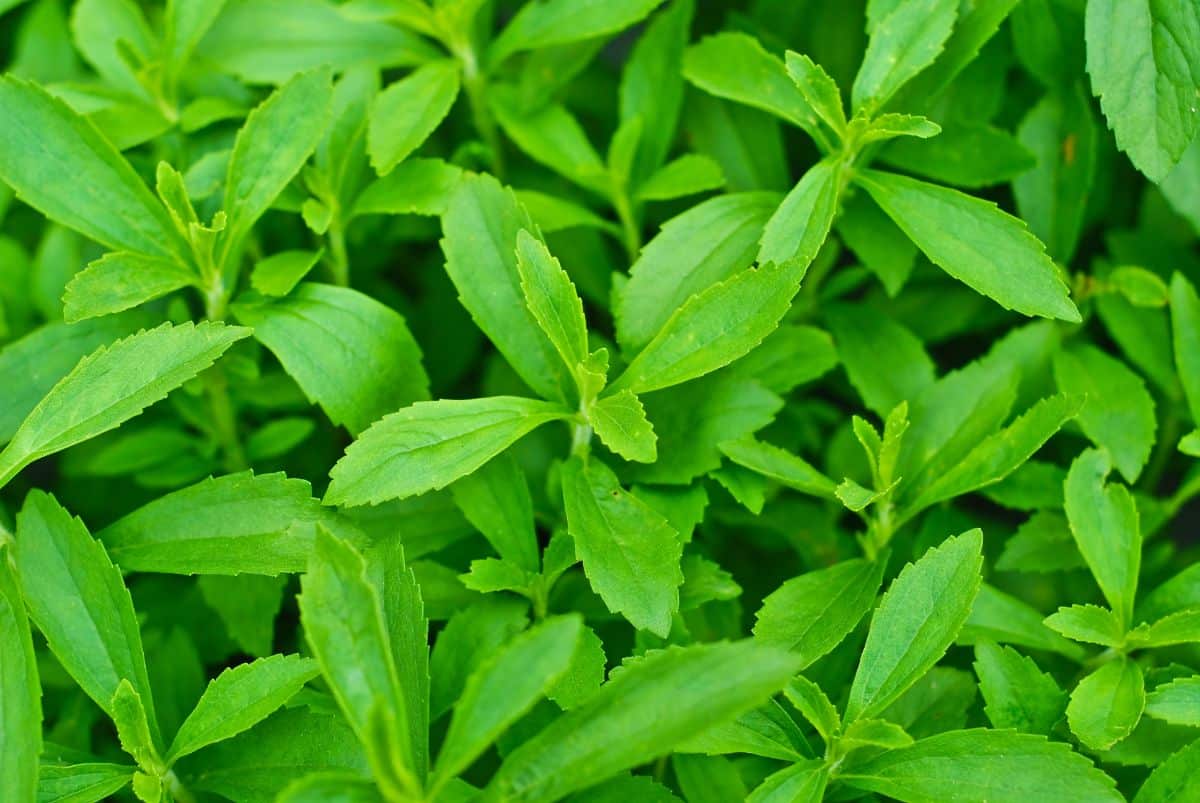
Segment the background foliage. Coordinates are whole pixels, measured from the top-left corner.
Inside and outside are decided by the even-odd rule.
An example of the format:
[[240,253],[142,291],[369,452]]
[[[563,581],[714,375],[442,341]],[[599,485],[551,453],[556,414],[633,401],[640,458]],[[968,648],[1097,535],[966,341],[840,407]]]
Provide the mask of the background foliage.
[[0,0],[0,555],[0,798],[6,801],[713,801],[1164,801],[1200,799],[1200,583],[1194,535],[1200,440],[1200,7],[1195,0],[757,0],[348,0]]

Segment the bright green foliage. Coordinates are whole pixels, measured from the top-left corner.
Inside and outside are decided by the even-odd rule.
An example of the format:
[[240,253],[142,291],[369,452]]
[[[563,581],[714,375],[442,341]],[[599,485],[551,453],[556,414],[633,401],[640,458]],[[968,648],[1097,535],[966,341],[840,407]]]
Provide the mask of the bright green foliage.
[[1156,802],[1200,800],[1200,549],[1193,522],[1200,481],[1200,13],[1196,0],[711,0],[0,0],[0,799],[5,803],[523,803]]

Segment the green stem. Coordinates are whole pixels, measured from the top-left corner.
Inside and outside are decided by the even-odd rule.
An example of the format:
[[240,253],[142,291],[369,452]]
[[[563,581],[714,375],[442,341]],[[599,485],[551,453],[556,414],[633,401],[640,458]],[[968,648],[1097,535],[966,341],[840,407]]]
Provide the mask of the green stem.
[[166,774],[162,777],[172,798],[179,803],[197,803],[197,799],[182,783],[172,770],[168,770]]
[[487,104],[487,79],[485,73],[481,71],[474,48],[467,42],[453,48],[463,66],[463,84],[471,111],[474,126],[491,154],[493,171],[498,179],[503,182],[505,170],[501,141],[496,123]]
[[621,225],[623,243],[630,265],[635,262],[641,249],[641,235],[627,191],[624,187],[618,187],[614,193],[613,204]]
[[571,455],[581,457],[585,459],[590,455],[590,445],[592,434],[592,428],[585,422],[575,422],[572,427],[572,438]]
[[226,472],[233,473],[249,468],[249,464],[238,435],[236,416],[228,390],[228,383],[221,365],[215,365],[205,373],[205,387],[215,434],[224,454]]
[[331,270],[335,284],[345,287],[349,285],[349,266],[344,227],[341,220],[340,209],[334,208],[328,232],[331,256]]

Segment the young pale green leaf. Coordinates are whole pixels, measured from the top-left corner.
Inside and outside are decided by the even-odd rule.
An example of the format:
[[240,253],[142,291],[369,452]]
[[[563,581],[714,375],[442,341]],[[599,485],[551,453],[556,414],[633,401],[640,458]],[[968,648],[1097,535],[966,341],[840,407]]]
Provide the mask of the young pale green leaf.
[[757,261],[764,265],[768,263],[793,264],[804,274],[828,236],[837,209],[842,183],[843,163],[840,159],[830,156],[810,168],[783,201],[768,221],[763,231]]
[[639,398],[627,389],[598,400],[588,410],[589,422],[602,442],[615,453],[628,460],[652,464],[657,458],[657,440],[652,425],[646,417],[644,408]]
[[118,426],[207,368],[235,342],[251,334],[248,329],[209,322],[194,325],[189,322],[176,326],[165,324],[101,347],[80,361],[73,370],[54,385],[25,419],[0,457],[0,487],[31,462],[96,436]]
[[1141,540],[1138,511],[1133,497],[1125,486],[1105,483],[1113,465],[1107,452],[1092,449],[1084,452],[1073,461],[1064,485],[1065,508],[1072,533],[1079,549],[1110,606],[1125,628],[1131,623],[1141,561]]
[[886,750],[902,748],[913,744],[913,738],[900,726],[884,719],[860,719],[849,724],[837,741],[838,749],[846,753],[861,748],[880,748]]
[[1122,656],[1103,665],[1081,680],[1072,692],[1066,711],[1069,727],[1083,744],[1094,750],[1107,750],[1130,734],[1142,716],[1146,701],[1143,671],[1138,663]]
[[235,304],[234,312],[238,320],[254,328],[254,337],[273,352],[309,399],[321,405],[333,422],[344,425],[353,433],[359,433],[386,414],[411,403],[428,399],[428,379],[423,366],[421,350],[401,314],[373,298],[349,288],[306,282],[285,298],[264,303],[247,302]]
[[1170,803],[1174,801],[1191,799],[1200,793],[1200,740],[1196,740],[1168,757],[1157,766],[1142,785],[1133,799],[1133,803]]
[[541,0],[524,5],[489,48],[487,55],[491,63],[498,64],[511,55],[519,52],[575,42],[614,33],[638,22],[661,4],[661,0],[555,0]]
[[0,81],[0,116],[6,121],[0,136],[0,179],[12,187],[21,199],[50,218],[110,248],[179,260],[188,250],[167,213],[126,160],[91,123],[37,85],[7,74]]
[[322,255],[323,251],[289,250],[279,252],[259,261],[255,264],[251,274],[251,285],[254,290],[266,296],[281,297],[288,295],[296,286],[316,265]]
[[325,503],[348,506],[374,504],[391,499],[400,499],[441,488],[474,471],[532,430],[547,422],[568,417],[570,412],[556,404],[512,395],[479,399],[420,402],[385,417],[371,426],[354,442],[330,472],[331,482],[325,498]]
[[407,723],[413,712],[408,712],[385,623],[383,603],[375,588],[369,583],[365,561],[348,543],[319,528],[308,571],[302,578],[299,605],[306,638],[342,711],[360,739],[366,741],[372,716],[383,713],[395,727],[390,739],[397,750],[398,771],[406,773],[405,781],[414,784],[417,771],[416,747],[411,741]]
[[755,38],[741,33],[720,33],[704,39],[688,48],[684,55],[683,70],[686,79],[709,94],[746,104],[770,113],[807,131],[816,130],[817,115],[779,58],[767,52]]
[[685,154],[660,168],[646,178],[638,187],[634,197],[641,201],[668,200],[719,188],[724,185],[725,179],[720,165],[708,156],[697,154]]
[[1054,355],[1054,374],[1059,389],[1066,393],[1083,394],[1087,397],[1078,415],[1079,426],[1097,446],[1106,449],[1119,472],[1130,482],[1135,482],[1148,460],[1154,443],[1156,426],[1155,404],[1142,379],[1121,361],[1092,346],[1080,345]]
[[767,777],[746,799],[748,803],[820,803],[825,797],[825,791],[830,779],[829,766],[822,759],[798,762]]
[[517,233],[516,244],[517,267],[526,306],[557,351],[567,367],[573,370],[588,357],[587,327],[582,302],[569,276],[543,243],[525,229]]
[[797,670],[798,659],[788,653],[747,641],[678,647],[650,653],[627,664],[585,704],[566,713],[506,757],[486,792],[500,799],[522,800],[528,803],[548,803],[621,771],[653,760],[701,729],[721,724],[759,705],[785,685]]
[[974,668],[979,680],[979,689],[985,701],[985,712],[993,727],[1000,729],[1011,728],[1020,732],[1047,736],[1064,715],[1067,703],[1067,696],[1050,675],[1042,671],[1032,659],[1007,646],[999,646],[989,640],[981,640],[976,643]]
[[784,690],[784,695],[826,742],[841,730],[841,717],[836,707],[829,699],[824,690],[813,681],[802,675],[798,675]]
[[1200,423],[1200,298],[1193,284],[1180,273],[1175,273],[1171,278],[1170,291],[1171,325],[1176,369],[1194,423]]
[[902,570],[883,597],[872,618],[871,627],[850,692],[846,708],[846,721],[850,721],[878,714],[929,670],[942,656],[955,639],[968,617],[981,583],[982,551],[982,533],[977,529],[947,540]]
[[1129,633],[1129,646],[1142,647],[1157,647],[1200,642],[1200,606],[1194,606],[1166,616],[1152,623],[1140,625]]
[[669,318],[658,333],[633,360],[625,371],[611,386],[613,392],[624,389],[641,393],[677,385],[721,368],[748,353],[779,325],[798,289],[807,265],[792,261],[782,265],[768,264],[755,269],[748,269],[693,296]]
[[534,512],[526,476],[514,457],[507,452],[486,463],[477,470],[456,481],[451,487],[455,502],[471,524],[480,531],[500,556],[528,571],[535,572],[539,569],[539,552],[534,523]]
[[1047,741],[1044,737],[999,730],[972,729],[942,733],[919,741],[909,747],[887,752],[839,775],[839,779],[853,787],[914,803],[969,803],[982,800],[992,803],[1023,803],[1030,800],[1069,800],[1081,803],[1118,803],[1123,799],[1112,780],[1066,744]]
[[913,179],[877,171],[866,170],[857,172],[856,179],[887,214],[932,261],[952,276],[1004,306],[1027,315],[1054,318],[1075,322],[1081,318],[1053,264],[1046,256],[1042,243],[1030,234],[1022,222],[1001,211],[992,203],[948,189]]
[[235,141],[226,172],[223,209],[228,217],[227,226],[221,233],[223,256],[235,247],[302,168],[322,138],[329,120],[332,97],[331,76],[327,70],[319,69],[297,75],[282,86],[249,114]]
[[457,61],[448,59],[423,65],[402,79],[390,85],[376,96],[371,108],[367,133],[367,147],[372,165],[380,175],[386,175],[425,141],[445,118],[458,95],[460,83],[460,66]]
[[727,723],[704,729],[675,747],[676,752],[715,755],[743,753],[787,761],[796,761],[811,753],[805,737],[788,712],[772,699],[760,707],[747,712]]
[[800,656],[802,669],[810,665],[838,645],[857,625],[874,604],[881,583],[886,562],[857,559],[842,562],[828,568],[812,571],[787,581],[765,598],[756,616],[754,635],[760,642],[786,648]]
[[1195,35],[1200,29],[1200,11],[1191,3],[1179,0],[1156,2],[1149,0],[1094,0],[1086,5],[1087,68],[1096,94],[1119,147],[1129,156],[1134,165],[1153,181],[1161,182],[1178,162],[1200,127],[1200,118],[1196,113],[1196,98],[1200,90],[1200,43]]
[[50,764],[41,767],[36,786],[36,797],[29,795],[28,800],[56,801],[55,803],[81,803],[104,800],[128,786],[135,772],[134,766],[96,762],[92,763],[54,765]]
[[0,708],[0,774],[14,800],[34,800],[39,786],[39,755],[42,750],[42,721],[41,690],[25,602],[21,596],[10,555],[12,546],[0,537],[0,592],[0,699],[4,700]]
[[282,473],[259,475],[245,472],[208,479],[165,495],[120,518],[97,534],[111,554],[125,570],[188,574],[276,574],[302,571],[307,565],[318,522],[334,527],[334,515],[312,498],[309,482],[286,477]]
[[573,383],[570,372],[558,356],[554,347],[525,305],[515,249],[518,232],[523,229],[534,230],[534,224],[511,191],[489,176],[467,176],[459,181],[442,218],[444,236],[441,243],[446,257],[446,270],[458,290],[459,298],[479,326],[526,384],[544,398],[563,401],[573,398]]
[[1145,714],[1172,724],[1193,727],[1200,726],[1200,677],[1193,676],[1178,678],[1169,683],[1158,686],[1146,697]]
[[455,612],[438,635],[431,656],[431,715],[435,720],[448,711],[461,694],[472,669],[484,662],[507,641],[526,628],[528,605],[514,598],[494,596]]
[[779,204],[780,197],[774,193],[754,192],[721,195],[703,202],[666,222],[658,235],[651,240],[631,268],[629,281],[618,291],[614,311],[617,339],[625,351],[632,353],[649,343],[672,315],[690,298],[717,283],[739,274],[753,263],[764,225]]
[[721,443],[718,447],[723,454],[736,464],[753,471],[800,492],[832,499],[835,492],[836,484],[801,458],[781,448],[749,437]]
[[463,174],[461,168],[438,159],[410,158],[391,171],[388,175],[375,180],[363,189],[350,212],[350,217],[378,214],[402,214],[441,215],[446,209],[450,198]]
[[684,580],[680,565],[682,546],[676,531],[659,513],[622,488],[612,471],[594,458],[585,464],[580,458],[572,458],[563,465],[561,479],[568,526],[588,579],[610,610],[622,614],[637,628],[645,629],[665,638],[670,630],[672,617],[679,607],[679,587]]
[[1111,611],[1102,607],[1088,604],[1062,607],[1045,619],[1046,626],[1072,640],[1112,647],[1120,646],[1125,638],[1125,629],[1120,619]]
[[911,504],[913,509],[919,509],[978,489],[999,482],[1022,465],[1068,421],[1075,417],[1084,404],[1084,397],[1059,394],[1041,400],[1004,429],[992,435],[978,445],[956,466],[933,479],[930,485],[922,490]]
[[457,704],[438,758],[434,784],[443,783],[465,771],[493,741],[532,707],[567,669],[581,637],[582,621],[576,614],[549,619],[515,638],[473,672]]
[[181,288],[197,284],[197,276],[190,270],[180,265],[177,260],[129,252],[112,252],[93,262],[76,274],[66,286],[63,300],[65,321],[72,322],[122,311],[160,297]]
[[941,52],[954,27],[959,5],[953,0],[911,0],[907,2],[891,4],[892,11],[878,21],[871,31],[869,44],[852,88],[852,108],[856,113],[864,109],[871,112],[885,105],[902,86],[932,63]]
[[829,306],[824,310],[826,321],[834,337],[839,357],[849,379],[866,406],[882,417],[886,416],[901,402],[915,400],[923,390],[933,384],[936,377],[936,367],[918,337],[909,330],[878,310],[863,306],[842,304]]
[[893,113],[887,113],[876,116],[866,123],[861,117],[852,121],[853,131],[857,136],[860,145],[906,137],[924,140],[939,136],[943,130],[940,126],[924,116]]
[[787,50],[785,55],[786,69],[808,104],[820,119],[838,134],[844,133],[846,126],[846,119],[840,90],[833,78],[818,64],[806,55]]
[[225,670],[211,681],[194,709],[179,728],[166,757],[169,764],[210,744],[227,739],[252,727],[283,705],[310,680],[317,676],[320,670],[315,661],[298,656],[278,654]]
[[[120,746],[147,773],[159,774],[163,765],[157,745],[157,726],[153,735],[149,715],[139,693],[135,690],[129,680],[122,678],[109,705],[108,712],[114,724]],[[134,777],[134,789],[138,788],[138,778]]]
[[17,519],[16,567],[23,595],[31,617],[61,665],[102,710],[113,716],[113,699],[122,680],[128,680],[146,708],[154,743],[158,742],[158,728],[137,617],[119,569],[112,564],[99,541],[94,540],[80,520],[70,515],[52,496],[37,490],[30,492]]

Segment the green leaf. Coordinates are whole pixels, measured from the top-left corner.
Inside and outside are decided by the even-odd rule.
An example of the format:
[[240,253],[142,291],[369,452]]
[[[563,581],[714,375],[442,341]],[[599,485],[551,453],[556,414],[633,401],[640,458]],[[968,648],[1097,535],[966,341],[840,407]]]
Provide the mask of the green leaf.
[[610,610],[626,617],[636,628],[649,630],[665,639],[670,630],[672,617],[679,607],[679,587],[684,580],[680,565],[682,546],[675,530],[661,515],[621,487],[615,475],[595,458],[586,463],[573,457],[563,465],[561,479],[568,526],[588,579]]
[[175,260],[129,252],[112,252],[91,263],[83,270],[75,274],[66,287],[63,299],[65,321],[71,322],[122,311],[160,297],[181,288],[197,284],[198,279],[192,271],[183,267]]
[[936,377],[936,367],[918,337],[908,329],[877,310],[865,306],[829,305],[823,312],[833,336],[840,360],[850,381],[867,407],[884,417],[901,402],[915,400],[922,391],[933,384]]
[[234,342],[247,336],[251,330],[204,321],[200,324],[162,325],[101,347],[81,360],[74,369],[54,385],[25,419],[6,448],[0,454],[0,487],[31,462],[96,436],[118,426],[207,368]]
[[681,791],[688,803],[721,803],[726,800],[743,800],[747,794],[745,786],[737,769],[730,760],[720,756],[701,756],[676,753],[671,756],[671,766]]
[[602,442],[615,453],[629,460],[652,464],[657,458],[657,440],[652,426],[646,417],[645,410],[637,396],[626,389],[615,394],[598,400],[588,410],[589,422]]
[[1193,284],[1181,274],[1174,273],[1170,285],[1170,298],[1172,337],[1176,369],[1194,423],[1200,423],[1200,298]]
[[861,145],[903,137],[911,137],[924,140],[939,136],[943,129],[936,123],[923,116],[892,113],[885,113],[872,118],[868,124],[863,125],[863,118],[856,118],[856,128],[861,127],[861,133],[858,133],[858,140]]
[[1027,604],[984,583],[960,636],[960,642],[969,644],[980,638],[987,638],[1002,643],[1007,643],[1055,652],[1077,661],[1082,661],[1085,655],[1084,649],[1054,632],[1043,623],[1043,615]]
[[498,64],[510,55],[522,51],[575,42],[617,32],[641,20],[661,4],[662,0],[542,0],[525,5],[500,34],[486,53],[491,63]]
[[1054,373],[1057,384],[1063,392],[1087,395],[1086,400],[1078,416],[1079,423],[1085,434],[1098,446],[1107,450],[1120,473],[1130,482],[1135,481],[1148,460],[1154,442],[1156,429],[1155,404],[1142,379],[1121,361],[1091,346],[1080,345],[1056,354],[1054,358]]
[[1046,626],[1073,640],[1113,647],[1121,646],[1125,639],[1125,629],[1120,619],[1110,610],[1094,605],[1077,605],[1062,607],[1045,619]]
[[401,499],[441,488],[474,471],[532,430],[547,422],[568,417],[568,410],[551,403],[511,395],[478,399],[419,402],[383,418],[369,428],[354,442],[330,472],[331,482],[325,498],[325,503],[346,506],[374,504],[391,499]]
[[723,454],[736,464],[763,475],[785,486],[804,493],[830,498],[834,495],[836,484],[800,457],[775,446],[749,437],[721,443],[718,447]]
[[1161,182],[1181,157],[1200,127],[1195,108],[1197,94],[1200,90],[1200,46],[1195,35],[1200,28],[1200,11],[1189,2],[1171,2],[1095,0],[1087,4],[1086,17],[1087,65],[1093,87],[1119,147],[1129,156],[1134,165],[1153,181]]
[[[223,207],[229,221],[221,234],[223,255],[236,246],[302,168],[322,138],[329,120],[332,97],[331,77],[328,71],[321,69],[296,75],[250,112],[234,143],[226,174]],[[224,265],[224,255],[218,265]]]
[[462,169],[438,159],[410,158],[391,171],[387,176],[379,178],[365,187],[358,197],[350,213],[350,217],[377,214],[404,214],[441,215],[446,209],[450,198],[462,175]]
[[902,748],[912,744],[913,739],[903,728],[896,724],[883,719],[860,719],[849,724],[837,742],[839,749],[846,752],[864,748],[879,748],[887,750]]
[[1035,167],[1036,159],[1012,134],[1001,129],[986,125],[946,124],[935,137],[926,139],[902,138],[888,144],[879,157],[881,161],[906,172],[961,187],[976,188],[1005,183]]
[[500,556],[531,572],[536,572],[539,567],[539,550],[534,524],[534,513],[526,476],[511,453],[505,452],[472,473],[456,481],[451,487],[455,502],[474,527],[480,531]]
[[158,729],[137,617],[119,569],[112,564],[99,541],[94,540],[80,520],[70,515],[50,494],[31,490],[17,519],[16,567],[23,595],[31,617],[60,664],[105,713],[114,716],[113,701],[122,680],[128,680],[146,708],[153,741],[159,742]]
[[723,723],[758,705],[784,685],[797,670],[798,660],[784,652],[747,641],[679,647],[647,654],[623,668],[585,704],[566,713],[506,757],[487,790],[497,798],[548,803],[623,770],[651,761],[700,729]]
[[465,771],[500,734],[531,709],[568,667],[581,637],[582,619],[572,615],[549,619],[515,638],[472,673],[458,702],[438,758],[434,784],[443,783]]
[[1194,727],[1200,726],[1200,677],[1193,676],[1179,678],[1157,687],[1146,697],[1145,714],[1172,724]]
[[386,175],[413,152],[428,138],[447,115],[458,95],[460,82],[460,66],[457,61],[448,59],[423,65],[402,79],[391,84],[375,97],[371,107],[367,135],[367,149],[373,166],[380,175]]
[[10,556],[13,547],[4,539],[0,537],[0,698],[4,701],[0,709],[0,777],[5,778],[6,791],[17,800],[33,800],[39,787],[39,755],[42,750],[42,716],[41,695],[36,658],[24,601],[21,597]]
[[811,753],[803,734],[790,715],[776,701],[772,700],[727,723],[702,729],[698,734],[675,746],[676,752],[716,755],[743,753],[788,761],[797,761]]
[[229,576],[207,574],[198,578],[197,585],[205,603],[216,612],[230,637],[244,652],[254,657],[266,657],[273,652],[276,619],[284,602],[285,586],[289,583],[286,576],[259,576],[248,574]]
[[1168,803],[1175,800],[1187,800],[1200,792],[1200,739],[1173,754],[1155,768],[1143,784],[1133,799],[1134,803]]
[[1005,307],[1023,313],[1075,322],[1081,319],[1054,264],[1046,257],[1042,243],[1029,233],[1022,222],[1001,211],[992,203],[945,188],[901,176],[869,170],[858,172],[855,179],[924,253],[932,261],[951,275]]
[[367,741],[372,717],[377,714],[386,716],[394,728],[390,737],[398,753],[395,758],[402,781],[411,786],[419,783],[416,754],[420,748],[412,743],[406,722],[418,713],[408,711],[385,623],[383,601],[368,579],[366,563],[353,547],[322,528],[318,532],[308,571],[302,578],[299,605],[306,638],[342,711],[361,740]]
[[105,763],[82,763],[83,764],[47,765],[42,767],[37,778],[37,800],[58,803],[88,803],[92,801],[103,800],[128,786],[136,769],[130,766]]
[[952,538],[930,550],[917,562],[906,566],[892,583],[876,609],[846,706],[846,722],[868,717],[883,710],[936,663],[952,643],[967,619],[980,586],[982,561],[982,532],[974,530]]
[[527,604],[512,597],[487,597],[482,601],[455,612],[438,635],[431,655],[431,715],[436,719],[449,710],[461,694],[472,669],[484,662],[503,644],[527,627]]
[[842,184],[842,160],[832,157],[828,157],[809,169],[783,201],[768,221],[762,234],[757,260],[760,264],[773,263],[794,265],[803,275],[825,241],[836,213]]
[[296,286],[316,265],[322,255],[323,251],[289,250],[276,253],[255,263],[251,276],[251,285],[255,291],[267,296],[278,297],[287,296]]
[[179,261],[188,250],[167,213],[126,160],[92,124],[37,85],[7,74],[0,81],[0,115],[7,121],[0,136],[0,178],[14,189],[20,198],[46,216],[112,249],[131,251]]
[[979,680],[979,689],[986,703],[985,712],[993,727],[1000,729],[1011,728],[1020,732],[1047,736],[1064,715],[1068,697],[1050,675],[1042,671],[1032,659],[1007,646],[999,646],[990,641],[981,640],[976,643],[974,668]]
[[842,562],[828,568],[806,573],[787,581],[766,597],[756,616],[753,635],[762,643],[784,647],[799,655],[802,670],[840,644],[873,606],[882,581],[886,562],[857,559]]
[[446,257],[446,270],[458,290],[459,298],[475,321],[526,384],[544,398],[563,401],[572,398],[573,382],[570,373],[524,303],[515,247],[518,232],[522,229],[533,230],[534,224],[512,193],[493,178],[483,175],[466,177],[459,182],[442,219],[443,232],[442,249]]
[[839,779],[851,786],[912,803],[964,803],[986,799],[990,803],[1019,803],[1030,800],[1069,800],[1081,803],[1117,803],[1123,799],[1112,780],[1065,744],[1047,741],[1043,737],[1006,731],[975,729],[943,733],[919,741],[909,747],[890,751],[840,774]]
[[[119,683],[110,703],[108,711],[115,727],[121,748],[148,774],[159,775],[163,766],[156,743],[158,739],[156,725],[153,732],[148,713],[139,694],[128,680],[123,678]],[[135,776],[133,783],[136,792],[138,786],[138,780]]]
[[239,320],[254,328],[254,337],[274,353],[287,372],[295,379],[310,400],[320,404],[333,422],[345,425],[353,433],[359,433],[386,414],[411,403],[428,399],[428,379],[423,367],[421,350],[402,315],[375,299],[349,288],[305,282],[287,297],[266,303],[239,302],[233,309]]
[[252,727],[283,705],[310,680],[320,673],[315,661],[293,655],[273,655],[266,658],[227,669],[211,681],[194,709],[180,727],[166,756],[166,762],[171,763],[210,744],[227,739]]
[[823,122],[840,135],[846,130],[846,119],[840,90],[833,78],[818,64],[806,55],[787,50],[785,55],[786,69],[807,103]]
[[502,86],[489,89],[489,105],[497,120],[514,143],[531,158],[543,164],[582,187],[603,196],[609,195],[610,178],[600,157],[580,123],[570,111],[560,104],[550,104],[534,109],[527,108],[514,87]]
[[798,289],[806,266],[792,263],[784,265],[769,264],[755,269],[748,269],[693,296],[669,318],[658,333],[632,361],[626,370],[610,387],[613,392],[624,389],[639,393],[670,387],[704,375],[728,364],[748,353],[779,325]]
[[625,351],[632,353],[649,343],[672,315],[690,298],[717,283],[739,274],[753,263],[764,225],[779,204],[779,197],[773,193],[755,192],[722,195],[705,201],[666,222],[658,235],[651,240],[631,268],[629,281],[619,290],[614,308],[617,339]]
[[827,785],[830,779],[830,771],[826,763],[820,760],[814,760],[796,763],[769,776],[747,797],[747,803],[820,803],[824,798]]
[[1170,614],[1152,623],[1140,625],[1129,633],[1130,646],[1143,647],[1157,647],[1200,642],[1200,607],[1193,607]]
[[1139,664],[1123,656],[1105,664],[1081,680],[1073,691],[1067,709],[1067,719],[1072,732],[1087,746],[1095,750],[1108,749],[1129,735],[1140,719],[1146,703],[1143,672]]
[[725,184],[724,175],[719,164],[709,157],[698,154],[686,154],[661,167],[639,184],[635,196],[636,200],[645,201],[668,200],[720,188]]
[[1126,486],[1104,483],[1112,467],[1108,452],[1092,449],[1084,452],[1073,461],[1065,482],[1065,507],[1069,523],[1077,545],[1109,604],[1126,628],[1131,622],[1141,560],[1141,539],[1137,506]]
[[525,302],[529,310],[568,368],[572,370],[588,358],[587,325],[581,300],[569,276],[543,243],[523,228],[516,236],[517,267]]
[[841,717],[836,708],[823,691],[816,683],[802,675],[798,675],[784,690],[784,695],[827,742],[841,731]]
[[791,78],[782,60],[766,51],[756,39],[743,33],[720,33],[705,38],[686,50],[683,62],[684,77],[699,88],[713,95],[755,107],[809,131],[817,128],[817,116],[802,92]]
[[942,50],[953,29],[958,10],[956,0],[918,0],[909,2],[891,4],[891,12],[877,21],[870,33],[870,40],[852,88],[852,108],[856,113],[865,108],[870,111],[880,108],[909,80],[933,63]]
[[97,534],[112,555],[126,570],[192,574],[276,574],[301,571],[306,567],[318,523],[333,526],[334,515],[312,498],[309,482],[278,473],[259,475],[245,472],[209,479],[165,495],[120,518]]

